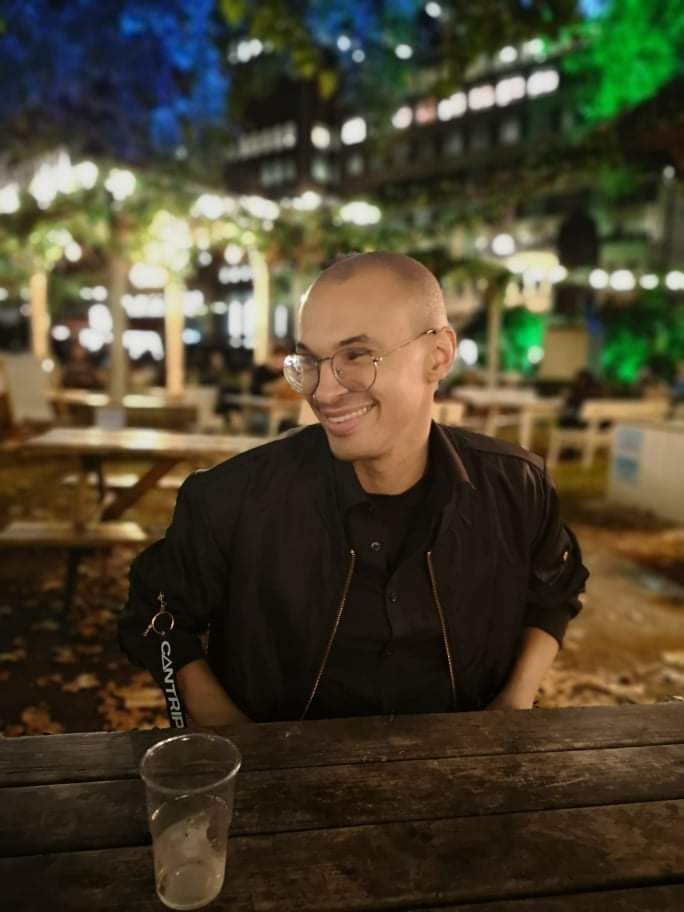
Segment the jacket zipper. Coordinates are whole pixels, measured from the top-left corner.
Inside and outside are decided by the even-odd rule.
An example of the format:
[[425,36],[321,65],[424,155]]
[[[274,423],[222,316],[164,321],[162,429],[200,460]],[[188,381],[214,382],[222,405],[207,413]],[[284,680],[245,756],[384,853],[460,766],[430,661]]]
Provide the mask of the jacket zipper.
[[332,631],[327,644],[320,667],[316,676],[311,693],[299,721],[303,721],[309,711],[315,697],[332,648],[333,642],[341,621],[346,603],[356,562],[356,553],[352,548],[350,551],[350,563],[342,595]]
[[453,660],[449,643],[444,613],[439,597],[436,582],[432,561],[432,552],[428,551],[426,555],[428,568],[431,584],[434,603],[439,617],[444,645],[447,659],[453,708],[456,708],[457,703]]

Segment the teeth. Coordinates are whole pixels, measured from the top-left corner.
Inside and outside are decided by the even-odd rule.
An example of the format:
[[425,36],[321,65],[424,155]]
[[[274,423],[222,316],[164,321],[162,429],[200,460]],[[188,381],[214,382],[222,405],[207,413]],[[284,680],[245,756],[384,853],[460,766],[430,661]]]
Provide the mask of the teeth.
[[327,419],[330,423],[341,423],[350,419],[361,416],[367,413],[372,407],[370,405],[365,407],[349,413],[345,415],[333,418],[332,416]]

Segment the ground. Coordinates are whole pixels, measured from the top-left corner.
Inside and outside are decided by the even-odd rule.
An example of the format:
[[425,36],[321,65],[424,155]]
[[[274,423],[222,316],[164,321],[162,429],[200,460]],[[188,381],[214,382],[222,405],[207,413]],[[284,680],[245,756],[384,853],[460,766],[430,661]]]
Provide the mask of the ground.
[[[642,512],[612,508],[604,499],[607,465],[601,461],[588,473],[570,462],[562,464],[554,474],[565,516],[578,535],[591,573],[581,614],[570,625],[562,650],[544,682],[538,703],[546,707],[684,699],[684,530]],[[118,649],[115,634],[116,617],[126,596],[128,567],[136,550],[122,547],[107,555],[97,554],[84,560],[73,606],[65,617],[61,600],[65,559],[62,552],[45,550],[0,550],[0,733],[9,736],[44,733],[128,729],[166,725],[163,699],[148,674],[132,667]],[[74,489],[59,483],[70,467],[62,460],[32,460],[0,453],[0,519],[67,517]],[[159,536],[170,519],[175,494],[155,489],[126,515]],[[136,466],[116,467],[128,471]]]

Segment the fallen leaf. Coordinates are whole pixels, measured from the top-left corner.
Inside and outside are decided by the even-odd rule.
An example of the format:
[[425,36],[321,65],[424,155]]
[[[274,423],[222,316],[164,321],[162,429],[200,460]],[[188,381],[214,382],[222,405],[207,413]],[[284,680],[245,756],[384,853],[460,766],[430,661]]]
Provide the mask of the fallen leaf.
[[71,646],[55,646],[53,649],[53,661],[59,664],[71,664],[76,663],[77,659]]
[[51,718],[49,705],[42,703],[37,706],[30,706],[23,710],[21,714],[21,720],[24,726],[27,735],[42,734],[56,734],[64,732],[64,727],[59,723],[55,721]]
[[36,678],[34,683],[38,686],[42,687],[60,683],[63,681],[63,676],[57,672],[53,674],[43,675]]
[[58,630],[60,626],[58,622],[51,619],[44,619],[44,620],[36,622],[31,625],[31,630],[40,631],[42,630],[47,631],[54,631]]
[[21,647],[17,647],[9,652],[0,653],[0,662],[6,662],[15,663],[21,661],[26,658],[27,654],[25,648]]
[[103,652],[104,646],[99,643],[93,644],[77,643],[74,648],[80,655],[91,656],[99,655]]
[[100,686],[100,681],[95,674],[89,673],[81,673],[70,682],[63,684],[61,689],[65,692],[76,692],[87,689],[95,688]]
[[1,670],[0,673],[0,682],[8,680],[10,677],[10,672],[7,670]]
[[17,724],[10,724],[6,726],[5,725],[4,734],[7,737],[16,737],[21,736],[25,734],[25,729],[23,725]]

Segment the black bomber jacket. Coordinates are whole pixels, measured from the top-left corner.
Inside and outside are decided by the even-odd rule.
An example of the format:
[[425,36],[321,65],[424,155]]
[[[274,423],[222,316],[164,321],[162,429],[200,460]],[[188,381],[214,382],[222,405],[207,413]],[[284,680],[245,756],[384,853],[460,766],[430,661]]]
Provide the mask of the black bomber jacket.
[[[143,551],[131,565],[129,598],[119,623],[119,643],[134,664],[148,668],[163,689],[166,680],[158,638],[148,625],[160,606],[159,594],[174,620],[165,648],[173,655],[176,669],[206,654],[200,637],[208,631],[206,656],[212,669],[233,701],[255,722],[303,719],[323,675],[355,565],[336,500],[333,458],[320,425],[312,425],[190,476],[181,487],[172,522],[164,538]],[[432,424],[431,447],[439,446],[453,475],[452,495],[444,504],[426,560],[448,660],[455,711],[482,709],[503,687],[512,668],[524,626],[540,627],[561,642],[568,622],[581,608],[578,597],[588,576],[575,536],[560,521],[558,499],[540,458],[516,446],[468,431]]]

